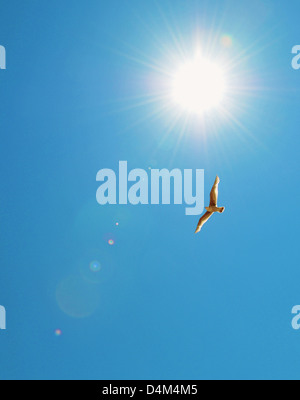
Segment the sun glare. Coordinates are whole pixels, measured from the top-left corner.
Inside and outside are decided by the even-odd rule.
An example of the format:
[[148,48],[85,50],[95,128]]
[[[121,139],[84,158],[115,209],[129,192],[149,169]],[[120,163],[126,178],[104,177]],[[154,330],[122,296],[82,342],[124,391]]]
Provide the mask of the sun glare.
[[201,57],[196,57],[194,60],[187,62],[174,74],[172,84],[172,100],[188,111],[200,114],[208,110],[217,106],[223,98],[225,91],[225,80],[222,70],[216,65],[208,60]]
[[137,76],[138,69],[133,71],[134,77],[129,81],[137,83],[133,86],[135,95],[127,99],[121,111],[143,109],[143,112],[133,114],[132,123],[124,131],[148,121],[161,121],[163,127],[163,132],[158,141],[158,148],[172,148],[175,156],[180,147],[181,141],[188,136],[205,143],[209,140],[223,140],[224,133],[229,126],[230,131],[242,136],[244,141],[245,136],[249,137],[250,133],[243,123],[243,119],[250,115],[252,104],[250,100],[260,92],[262,88],[259,83],[260,78],[252,69],[251,57],[256,53],[252,44],[247,48],[235,37],[228,33],[222,31],[222,27],[216,30],[204,30],[197,26],[186,38],[187,31],[184,35],[174,23],[174,30],[172,25],[168,26],[169,35],[160,36],[154,31],[150,42],[155,50],[154,54],[139,48],[135,49],[128,45],[129,53],[124,55],[135,63],[139,65],[140,71]]

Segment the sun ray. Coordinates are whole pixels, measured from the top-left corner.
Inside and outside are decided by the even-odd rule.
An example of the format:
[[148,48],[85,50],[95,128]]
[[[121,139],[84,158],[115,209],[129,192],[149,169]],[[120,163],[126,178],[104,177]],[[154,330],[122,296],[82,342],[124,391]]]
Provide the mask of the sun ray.
[[[262,85],[263,80],[259,70],[254,70],[250,60],[263,50],[262,37],[244,47],[241,38],[234,36],[234,28],[231,33],[222,29],[222,18],[213,19],[208,30],[204,12],[201,18],[196,15],[194,27],[189,28],[190,36],[176,25],[176,19],[172,20],[172,14],[166,16],[159,4],[157,4],[166,35],[160,35],[161,30],[145,22],[145,16],[137,16],[149,38],[149,45],[147,50],[133,47],[130,43],[122,42],[123,50],[117,53],[141,68],[134,68],[133,72],[137,74],[136,87],[132,88],[132,95],[122,99],[119,108],[115,108],[116,112],[126,112],[130,110],[140,109],[138,118],[121,131],[125,132],[147,121],[161,119],[167,127],[157,139],[157,149],[164,146],[165,142],[171,140],[174,154],[178,151],[181,141],[188,134],[197,140],[197,135],[203,146],[207,146],[213,140],[221,149],[225,140],[223,132],[230,131],[230,135],[238,137],[246,143],[252,141],[262,143],[251,131],[250,126],[256,117],[253,107],[253,99],[262,97],[267,85]],[[200,58],[206,67],[201,68]],[[124,45],[129,50],[124,53]],[[130,76],[131,81],[136,81]]]

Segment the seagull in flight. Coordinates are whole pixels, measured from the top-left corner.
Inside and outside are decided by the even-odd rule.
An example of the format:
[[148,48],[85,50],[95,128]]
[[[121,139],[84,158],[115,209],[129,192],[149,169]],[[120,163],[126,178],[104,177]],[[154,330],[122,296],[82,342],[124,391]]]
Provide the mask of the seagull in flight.
[[201,232],[200,231],[202,227],[210,218],[215,212],[223,213],[225,209],[225,207],[219,207],[217,206],[218,194],[218,186],[220,182],[220,180],[218,176],[217,176],[215,180],[214,184],[210,193],[210,203],[209,207],[204,207],[207,211],[200,219],[197,226],[195,233]]

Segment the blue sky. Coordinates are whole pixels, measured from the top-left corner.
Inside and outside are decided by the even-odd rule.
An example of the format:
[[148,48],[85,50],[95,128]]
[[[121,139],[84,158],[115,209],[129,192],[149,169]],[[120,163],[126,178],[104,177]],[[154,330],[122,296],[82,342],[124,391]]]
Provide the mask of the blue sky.
[[[7,310],[7,331],[0,331],[0,379],[300,379],[300,333],[291,328],[291,307],[300,303],[298,247],[298,179],[300,72],[291,69],[291,48],[300,42],[298,18],[300,7],[297,1],[211,1],[85,1],[19,2],[13,0],[1,5],[0,24],[0,42],[7,50],[7,70],[0,71],[1,177],[0,206],[0,302]],[[127,160],[129,168],[197,168],[205,170],[206,203],[215,174],[220,175],[220,204],[226,206],[226,213],[213,217],[198,236],[193,234],[198,218],[184,215],[184,206],[99,206],[96,201],[96,172],[102,168],[117,169],[119,160]],[[231,118],[222,118],[217,109],[203,121],[191,116],[186,127],[184,114],[174,121],[174,110],[166,109],[152,97],[163,77],[155,66],[173,66],[169,55],[183,49],[186,55],[192,54],[197,38],[217,62],[236,60],[230,73],[234,82],[241,82],[232,99]],[[219,39],[225,34],[232,38],[232,47],[223,50]],[[88,264],[98,260],[103,268],[98,272],[91,272]],[[57,328],[63,332],[59,337],[54,334]]]

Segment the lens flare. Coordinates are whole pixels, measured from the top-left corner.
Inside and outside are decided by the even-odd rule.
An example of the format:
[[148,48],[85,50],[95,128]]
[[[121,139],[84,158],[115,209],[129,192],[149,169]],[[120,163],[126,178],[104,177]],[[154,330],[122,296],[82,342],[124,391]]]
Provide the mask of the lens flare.
[[231,36],[229,35],[223,35],[221,38],[221,43],[224,47],[228,48],[232,47],[233,41]]
[[92,272],[97,272],[101,270],[101,264],[97,261],[93,261],[91,262],[89,267]]
[[113,239],[109,239],[108,242],[109,245],[113,246],[115,243],[115,241]]
[[62,335],[62,331],[60,329],[56,329],[55,332],[55,336],[57,336],[57,337]]
[[67,278],[60,282],[56,290],[56,298],[59,308],[66,314],[72,317],[77,318],[84,318],[88,317],[94,313],[98,307],[100,302],[99,291],[98,286],[86,280],[79,275],[75,275]]
[[98,285],[104,283],[111,279],[114,269],[115,264],[114,257],[114,252],[107,248],[108,244],[108,239],[114,238],[111,234],[96,248],[87,248],[84,254],[82,254],[80,258],[74,263],[81,278],[86,284],[94,286],[91,290],[93,291],[94,289],[98,290],[99,294],[101,293],[101,289]]

